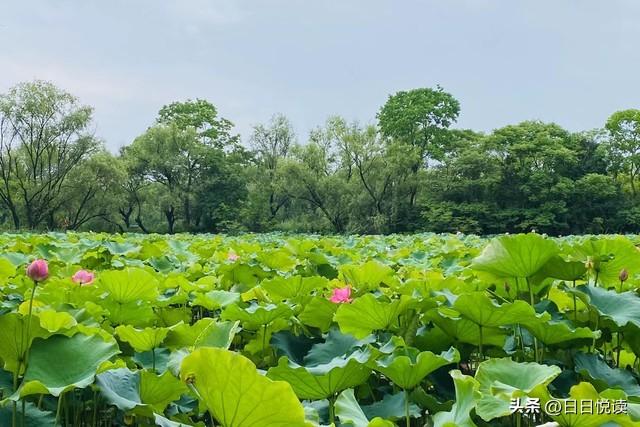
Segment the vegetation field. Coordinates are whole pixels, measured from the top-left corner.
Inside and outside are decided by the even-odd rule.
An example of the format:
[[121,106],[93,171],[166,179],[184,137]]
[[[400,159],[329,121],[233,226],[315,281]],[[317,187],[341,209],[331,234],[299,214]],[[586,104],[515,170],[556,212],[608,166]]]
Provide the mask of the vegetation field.
[[0,235],[0,426],[213,426],[238,427],[335,425],[340,426],[535,426],[552,421],[561,426],[640,426],[640,389],[637,357],[640,353],[640,253],[635,236],[588,236],[553,239],[535,233],[482,238],[476,236],[425,234],[378,236],[334,236],[263,234],[235,236],[207,235],[118,235],[89,233]]

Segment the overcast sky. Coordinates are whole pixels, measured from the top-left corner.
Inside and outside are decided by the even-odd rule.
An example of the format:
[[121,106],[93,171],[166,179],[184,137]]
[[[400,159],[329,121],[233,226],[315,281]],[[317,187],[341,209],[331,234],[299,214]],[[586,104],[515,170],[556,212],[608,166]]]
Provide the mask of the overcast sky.
[[213,102],[223,116],[233,121],[245,141],[253,125],[267,120],[278,111],[289,116],[301,141],[306,139],[307,131],[335,113],[354,121],[371,122],[388,95],[399,90],[440,85],[460,100],[462,111],[457,126],[485,131],[529,119],[552,120],[574,131],[602,126],[608,115],[619,108],[640,108],[640,2],[636,0],[413,0],[295,0],[0,0],[0,93],[21,81],[46,78],[95,108],[94,128],[112,150],[129,143],[152,123],[160,106],[173,101],[199,97]]

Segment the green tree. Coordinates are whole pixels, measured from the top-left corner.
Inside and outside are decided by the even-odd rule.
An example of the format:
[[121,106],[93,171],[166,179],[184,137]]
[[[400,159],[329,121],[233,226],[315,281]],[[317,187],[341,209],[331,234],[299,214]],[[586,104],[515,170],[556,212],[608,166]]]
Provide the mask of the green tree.
[[232,133],[233,127],[233,123],[226,119],[218,116],[218,111],[216,107],[208,101],[199,99],[182,102],[176,102],[163,106],[159,112],[157,122],[160,124],[174,124],[178,129],[185,130],[190,127],[194,128],[203,143],[220,149],[227,148],[236,148],[239,142],[239,136]]
[[611,158],[615,173],[619,172],[626,174],[634,199],[637,195],[637,189],[636,182],[640,173],[640,110],[631,109],[616,112],[610,116],[606,123],[605,127],[609,134],[609,146]]
[[20,84],[10,89],[6,94],[0,95],[0,174],[2,181],[0,188],[0,200],[11,213],[14,226],[18,229],[24,221],[29,228],[36,228],[44,222],[50,227],[55,227],[54,218],[56,212],[65,202],[65,182],[72,169],[97,150],[100,145],[89,132],[93,109],[80,103],[74,96],[45,81],[35,81]]

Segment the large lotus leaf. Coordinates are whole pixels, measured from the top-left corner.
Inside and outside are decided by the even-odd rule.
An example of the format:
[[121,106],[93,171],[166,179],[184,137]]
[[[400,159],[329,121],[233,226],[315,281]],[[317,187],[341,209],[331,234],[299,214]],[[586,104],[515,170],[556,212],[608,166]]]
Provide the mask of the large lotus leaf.
[[[27,328],[27,317],[14,313],[11,313],[0,316],[0,358],[4,363],[4,369],[15,373],[18,368],[18,362],[29,346],[33,342],[34,338],[48,336],[47,331],[40,327],[38,319],[35,316],[31,318],[30,336],[29,343],[26,342]],[[24,367],[20,370],[23,371]]]
[[434,427],[477,427],[470,416],[470,412],[475,408],[477,400],[481,397],[479,390],[479,383],[472,377],[463,374],[458,370],[450,371],[450,374],[453,379],[455,386],[455,402],[449,412],[438,412],[433,416]]
[[[464,318],[459,318],[457,312],[453,312],[449,313],[443,310],[434,310],[426,313],[426,319],[430,320],[439,328],[445,332],[448,336],[452,337],[461,342],[471,344],[477,346],[480,344],[480,326],[472,321]],[[507,334],[506,330],[499,328],[482,327],[482,342],[484,346],[489,345],[499,347],[503,347]]]
[[374,290],[378,288],[381,283],[389,284],[393,283],[394,279],[393,275],[394,271],[390,267],[379,262],[372,260],[360,265],[347,264],[340,267],[339,270],[345,282],[352,285],[356,288],[362,290]]
[[282,318],[286,319],[292,316],[293,313],[292,308],[285,304],[274,304],[260,305],[255,303],[246,308],[242,308],[235,304],[229,306],[221,313],[221,318],[225,320],[240,320],[244,326],[251,329],[256,329],[262,326],[267,325],[277,319]]
[[[363,412],[364,412],[368,419],[374,419],[377,417],[394,421],[405,417],[405,410],[406,394],[403,392],[399,392],[395,394],[385,394],[382,399],[369,405],[365,405],[361,406]],[[421,416],[421,411],[419,406],[414,403],[409,402],[409,411],[410,417],[417,418]]]
[[608,388],[621,389],[629,396],[640,396],[640,387],[636,379],[631,372],[623,369],[616,369],[612,368],[602,359],[598,355],[579,352],[574,356],[575,370],[587,379],[599,389],[603,390]]
[[245,357],[227,350],[212,348],[199,348],[183,359],[180,374],[181,379],[191,385],[196,392],[200,401],[204,404],[213,417],[224,427],[282,426],[305,426],[305,411],[287,382],[274,381],[258,373],[254,364]]
[[240,294],[236,292],[232,292],[221,290],[213,290],[203,294],[199,294],[193,302],[193,305],[198,305],[206,308],[209,310],[214,310],[219,308],[223,308],[229,305],[240,301]]
[[391,422],[383,419],[379,417],[375,418],[370,421],[361,408],[355,397],[353,389],[348,389],[340,393],[335,403],[335,411],[337,416],[340,420],[340,424],[345,426],[364,427],[392,427],[395,425]]
[[268,267],[269,269],[284,272],[292,271],[298,263],[297,259],[289,252],[283,249],[270,250],[264,249],[258,253],[257,258],[261,265]]
[[38,317],[39,321],[41,327],[49,332],[56,332],[74,327],[77,323],[76,319],[70,314],[66,312],[58,312],[51,310],[44,310],[33,314]]
[[132,371],[126,368],[112,369],[96,375],[96,383],[99,387],[103,397],[110,404],[115,406],[122,411],[128,411],[138,407],[144,407],[140,395],[140,371]]
[[[19,424],[18,425],[25,427],[53,427],[59,425],[55,421],[55,414],[52,412],[40,410],[37,406],[30,402],[26,402],[24,409],[24,424]],[[5,405],[4,407],[0,405],[0,426],[12,426],[13,415],[12,406],[10,405]],[[23,418],[22,406],[21,404],[17,406],[17,418],[20,423]]]
[[154,276],[145,270],[138,268],[127,268],[123,270],[114,270],[102,272],[99,277],[98,286],[109,293],[109,300],[122,304],[140,301],[152,301],[156,299],[158,295],[158,282]]
[[598,283],[607,286],[615,285],[616,286],[620,285],[619,274],[622,269],[626,269],[629,273],[629,277],[633,277],[640,272],[640,252],[630,240],[621,236],[611,237],[601,236],[597,238],[589,238],[581,245],[572,247],[571,257],[578,261],[585,262],[590,259],[597,265],[598,270]]
[[315,289],[322,289],[326,287],[328,283],[327,279],[320,276],[308,277],[296,276],[286,277],[277,276],[275,278],[263,281],[260,286],[270,296],[272,300],[277,300],[282,301],[288,299],[293,299],[299,297],[309,297]]
[[[593,385],[587,382],[581,382],[571,388],[568,399],[559,399],[560,405],[557,411],[560,415],[550,415],[550,417],[562,427],[601,427],[605,426],[632,427],[638,427],[640,423],[632,421],[627,414],[618,414],[608,413],[598,414],[596,407],[591,411],[584,411],[574,410],[577,401],[579,406],[581,401],[596,402],[603,399],[609,400],[610,409],[614,407],[614,399],[599,395]],[[550,398],[549,394],[541,393],[541,408]],[[571,406],[567,405],[569,401]]]
[[314,296],[310,301],[305,304],[302,312],[298,317],[303,324],[313,327],[319,328],[322,332],[326,332],[330,327],[333,321],[334,316],[338,306],[327,299],[319,296]]
[[413,389],[428,375],[439,368],[460,361],[460,356],[458,350],[452,347],[449,350],[438,355],[428,351],[421,352],[415,348],[407,347],[399,347],[390,354],[376,359],[370,362],[370,366],[375,370],[381,373],[391,380],[397,386],[406,390]]
[[542,268],[558,251],[558,247],[554,241],[534,233],[529,234],[505,235],[494,239],[487,245],[479,256],[474,259],[471,267],[476,270],[489,272],[500,277],[519,277],[524,278],[532,276]]
[[640,328],[640,298],[633,292],[628,292],[618,293],[615,291],[587,285],[581,285],[576,287],[564,287],[563,289],[568,293],[576,295],[588,305],[595,309],[601,316],[614,322],[619,328],[631,323]]
[[123,325],[116,327],[115,331],[122,341],[129,343],[137,352],[142,352],[149,351],[160,346],[166,337],[169,331],[169,328],[150,328],[138,329],[130,325]]
[[285,357],[280,358],[277,366],[269,368],[267,375],[271,379],[286,381],[291,385],[297,396],[303,399],[324,399],[348,388],[357,386],[364,383],[369,377],[371,370],[366,364],[369,360],[371,355],[368,350],[359,350],[346,357],[337,357],[328,363],[308,367],[302,366],[290,361]]
[[101,302],[100,306],[108,311],[108,318],[112,324],[127,324],[138,327],[146,326],[155,318],[153,308],[150,304],[139,301],[134,301],[123,303],[108,298]]
[[164,342],[167,347],[174,349],[186,347],[208,347],[229,348],[234,337],[238,329],[238,322],[218,322],[211,318],[205,318],[198,320],[194,325],[182,324],[178,324],[170,329]]
[[360,339],[365,337],[374,331],[386,329],[397,321],[398,316],[404,312],[413,302],[412,298],[403,295],[398,299],[387,302],[378,300],[373,294],[368,293],[357,298],[350,304],[341,304],[336,313],[334,318],[343,333],[351,334]]
[[568,322],[564,321],[557,321],[551,320],[551,316],[547,313],[528,319],[521,323],[523,326],[545,345],[557,345],[563,347],[570,347],[576,345],[575,340],[592,340],[600,336],[600,331],[593,331],[586,327],[572,328]]
[[477,405],[476,413],[486,421],[511,414],[509,406],[512,398],[525,396],[538,388],[544,388],[556,377],[560,374],[561,369],[556,366],[543,365],[531,362],[527,363],[519,363],[507,358],[500,359],[490,359],[479,364],[475,377],[480,385],[479,391],[483,394]]
[[347,356],[352,353],[358,348],[375,341],[374,336],[369,336],[359,341],[354,337],[350,335],[341,333],[338,328],[334,327],[328,333],[324,342],[314,344],[303,358],[304,365],[310,367],[330,363],[336,358]]
[[561,256],[557,255],[549,259],[548,261],[536,275],[537,280],[549,277],[560,280],[571,281],[577,280],[583,278],[587,271],[584,262],[578,261],[565,261]]
[[63,392],[74,387],[83,388],[91,384],[100,365],[119,352],[117,345],[113,342],[106,342],[98,336],[89,336],[81,334],[77,334],[70,337],[59,335],[54,335],[46,339],[39,338],[34,340],[29,354],[28,367],[25,373],[23,385],[19,389],[20,396],[41,393],[58,396]]
[[123,411],[135,410],[139,413],[147,416],[151,416],[152,411],[162,413],[168,404],[180,398],[181,395],[188,392],[188,388],[168,371],[159,376],[148,371],[131,371],[125,368],[109,370],[97,375],[96,381],[105,399],[111,404]]
[[523,322],[529,319],[535,318],[535,312],[534,308],[525,302],[518,300],[511,303],[504,303],[501,305],[494,300],[490,298],[483,292],[474,292],[460,295],[456,300],[452,308],[466,318],[483,327],[499,327]]

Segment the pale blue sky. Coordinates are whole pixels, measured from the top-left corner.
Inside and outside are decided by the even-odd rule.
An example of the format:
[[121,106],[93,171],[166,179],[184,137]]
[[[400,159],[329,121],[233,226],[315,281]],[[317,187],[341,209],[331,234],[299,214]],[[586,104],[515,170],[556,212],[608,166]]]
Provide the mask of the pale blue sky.
[[371,123],[390,92],[439,84],[459,99],[463,110],[457,126],[485,131],[527,119],[554,121],[574,131],[601,126],[613,110],[640,106],[640,2],[636,0],[412,0],[296,0],[0,0],[0,92],[21,81],[37,78],[50,80],[94,106],[96,132],[112,150],[129,142],[151,124],[163,103],[198,97],[212,101],[246,139],[253,125],[267,120],[275,111],[288,115],[302,141],[309,130],[333,114]]

